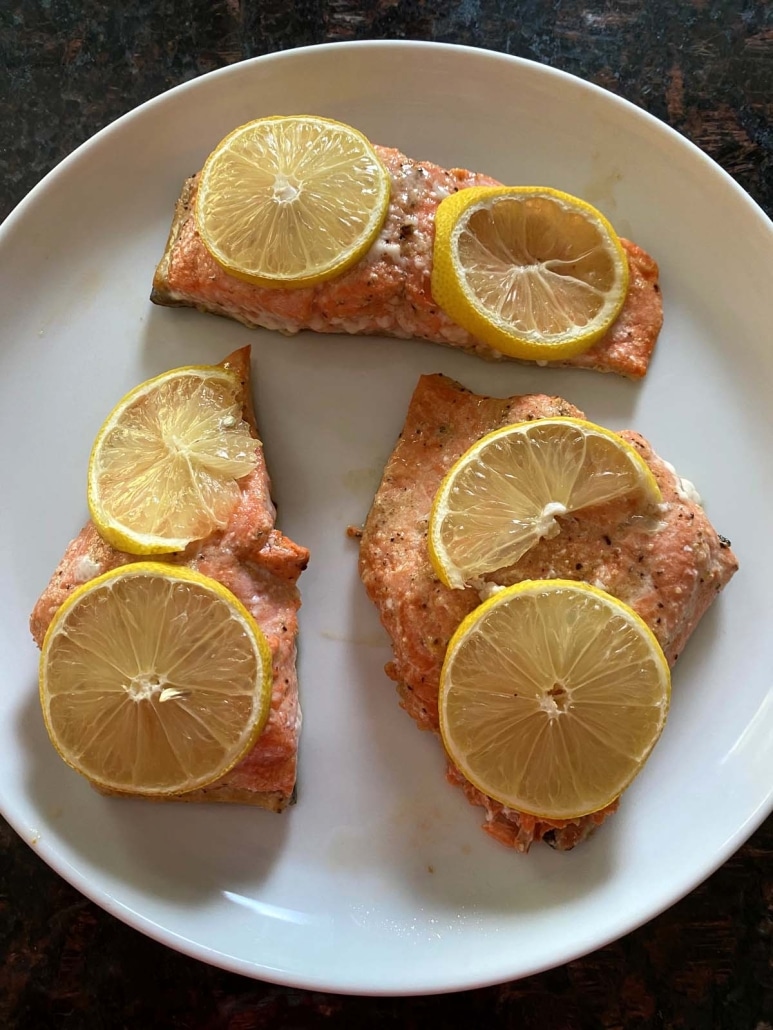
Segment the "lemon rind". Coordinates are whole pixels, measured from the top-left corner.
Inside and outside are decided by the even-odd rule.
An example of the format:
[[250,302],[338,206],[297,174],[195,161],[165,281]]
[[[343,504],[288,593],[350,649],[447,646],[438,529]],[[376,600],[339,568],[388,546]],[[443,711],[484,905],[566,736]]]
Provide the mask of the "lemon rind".
[[[502,589],[476,607],[459,625],[450,640],[441,670],[438,695],[439,729],[443,744],[450,761],[480,792],[512,810],[541,820],[571,822],[602,810],[615,801],[630,785],[646,763],[661,735],[670,709],[671,693],[671,671],[663,650],[649,626],[631,607],[609,593],[583,581],[557,579],[525,580]],[[543,592],[547,589],[568,589],[595,596],[624,617],[643,634],[650,646],[652,654],[660,668],[664,690],[664,699],[659,727],[650,746],[627,781],[603,803],[571,814],[554,815],[532,810],[512,797],[498,796],[490,791],[458,757],[458,753],[453,745],[446,721],[444,700],[446,680],[453,658],[460,645],[473,629],[490,611],[518,595]]]
[[[435,215],[435,237],[431,286],[433,298],[450,318],[476,338],[499,352],[518,359],[532,361],[562,361],[585,352],[606,334],[620,313],[627,295],[630,278],[627,256],[618,236],[608,219],[598,210],[582,199],[550,187],[521,186],[515,187],[497,186],[493,187],[472,187],[458,192],[442,200]],[[498,197],[515,196],[535,196],[539,193],[586,212],[605,231],[617,257],[621,277],[615,302],[610,307],[601,323],[585,331],[572,334],[569,339],[552,341],[505,330],[484,314],[468,296],[459,278],[454,257],[454,244],[466,221],[463,217],[473,208]]]
[[[52,744],[62,760],[69,766],[99,788],[148,798],[181,796],[211,785],[229,773],[255,746],[270,716],[273,678],[271,649],[263,631],[243,603],[219,581],[190,569],[161,562],[143,562],[139,561],[112,569],[76,587],[57,610],[44,636],[38,665],[39,675],[39,697],[45,727]],[[261,665],[260,683],[256,686],[260,693],[261,707],[250,734],[237,754],[210,777],[197,780],[195,784],[183,789],[159,790],[145,790],[136,786],[131,787],[95,777],[93,773],[84,771],[59,745],[50,720],[46,688],[47,680],[47,661],[49,645],[59,631],[69,612],[86,596],[107,583],[135,575],[153,575],[178,581],[190,582],[207,589],[236,612],[257,650]]]
[[554,416],[549,418],[520,421],[499,428],[481,437],[458,458],[444,476],[435,494],[430,511],[427,536],[428,550],[431,564],[440,581],[450,589],[462,589],[469,582],[454,564],[442,558],[444,550],[440,544],[441,513],[458,471],[495,439],[536,426],[548,424],[569,424],[609,440],[619,447],[639,473],[648,502],[655,505],[662,504],[663,498],[658,483],[648,464],[633,446],[612,430],[589,421],[568,416]]
[[191,365],[169,370],[139,384],[126,393],[113,408],[103,423],[93,443],[88,462],[87,483],[87,502],[90,516],[101,537],[118,550],[134,555],[145,556],[180,553],[196,538],[170,537],[139,533],[120,523],[105,512],[99,500],[97,459],[103,443],[127,408],[161,384],[176,377],[199,374],[203,378],[218,378],[225,379],[237,386],[241,385],[238,374],[233,370],[220,365]]
[[[391,197],[391,177],[388,170],[365,135],[346,123],[334,119],[311,115],[274,115],[250,121],[239,126],[222,139],[208,157],[200,174],[194,208],[196,229],[206,250],[217,264],[229,275],[244,282],[267,289],[301,289],[315,286],[342,275],[360,261],[370,249],[381,231],[387,216]],[[321,122],[344,129],[361,143],[368,155],[381,170],[381,192],[378,205],[374,208],[370,222],[361,242],[333,265],[311,274],[288,277],[269,276],[245,270],[227,260],[213,243],[204,223],[199,202],[202,186],[206,187],[206,176],[215,159],[230,141],[257,123],[276,121],[308,121]]]

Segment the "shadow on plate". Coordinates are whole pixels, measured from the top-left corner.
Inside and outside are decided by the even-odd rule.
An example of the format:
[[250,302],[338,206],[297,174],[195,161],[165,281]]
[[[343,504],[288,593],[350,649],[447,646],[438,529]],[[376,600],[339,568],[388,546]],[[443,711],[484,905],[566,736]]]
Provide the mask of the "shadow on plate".
[[149,299],[151,283],[149,278],[147,308],[144,314],[140,348],[138,352],[143,368],[142,375],[148,378],[158,374],[162,370],[190,365],[215,363],[221,361],[233,351],[250,343],[255,343],[257,335],[238,323],[212,314],[204,314],[189,308],[168,308],[153,304]]
[[19,713],[17,731],[24,752],[28,757],[26,790],[41,819],[34,842],[44,857],[50,849],[52,865],[59,865],[63,858],[87,880],[99,878],[103,881],[95,885],[113,894],[121,883],[131,890],[151,895],[177,905],[206,904],[216,893],[254,887],[268,876],[282,851],[292,810],[277,814],[241,805],[165,803],[103,797],[59,758],[49,740],[42,721],[36,683],[29,686],[29,701]]

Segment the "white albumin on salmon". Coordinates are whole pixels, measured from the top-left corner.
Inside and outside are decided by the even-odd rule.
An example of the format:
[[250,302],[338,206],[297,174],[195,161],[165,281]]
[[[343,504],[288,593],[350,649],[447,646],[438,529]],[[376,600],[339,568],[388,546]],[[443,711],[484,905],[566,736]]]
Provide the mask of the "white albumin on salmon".
[[[450,319],[435,303],[431,291],[435,212],[443,198],[467,187],[500,185],[494,178],[461,169],[447,170],[429,162],[411,160],[396,149],[375,147],[391,178],[391,200],[385,224],[369,252],[349,271],[317,286],[300,289],[266,289],[230,276],[210,255],[197,232],[194,214],[198,176],[187,180],[178,201],[167,245],[154,277],[151,298],[157,305],[190,306],[240,321],[250,327],[263,327],[290,335],[307,329],[320,333],[366,334],[402,338],[414,338],[460,348],[490,360],[504,360],[506,356],[479,342]],[[585,352],[557,364],[594,369],[637,379],[645,376],[663,320],[657,263],[637,245],[622,239],[630,269],[630,283],[623,310],[605,336]]]
[[[309,552],[275,530],[275,509],[271,499],[269,476],[258,437],[250,390],[250,347],[246,347],[230,355],[222,364],[236,371],[242,383],[242,407],[256,441],[257,467],[240,481],[241,497],[225,529],[216,531],[175,555],[154,555],[152,560],[185,566],[219,581],[246,606],[264,633],[272,653],[273,688],[269,720],[252,750],[229,772],[214,784],[167,800],[231,802],[256,805],[279,812],[294,800],[298,746],[301,723],[296,667],[297,612],[301,604],[296,582],[308,563]],[[38,647],[57,609],[77,585],[120,566],[145,559],[116,550],[102,539],[91,521],[71,543],[31,614],[30,628]]]
[[[421,728],[438,732],[438,697],[440,673],[449,640],[463,619],[481,602],[475,589],[451,590],[438,580],[427,553],[427,525],[433,498],[447,470],[474,443],[488,432],[510,423],[551,416],[583,417],[583,413],[562,398],[528,394],[499,400],[474,394],[442,374],[420,378],[409,408],[403,430],[388,463],[361,536],[360,576],[392,641],[394,659],[386,667],[387,675],[396,682],[401,704]],[[619,435],[633,445],[649,465],[661,489],[664,503],[652,511],[640,512],[627,500],[560,517],[561,531],[555,538],[542,540],[510,569],[485,577],[492,583],[507,585],[529,579],[556,578],[582,580],[600,587],[633,607],[653,631],[672,666],[702,616],[739,566],[727,540],[717,534],[694,495],[639,434],[626,430]],[[572,821],[547,821],[513,811],[481,793],[449,763],[447,778],[462,789],[470,802],[486,809],[485,830],[501,842],[523,852],[535,841],[544,840],[560,850],[571,849],[617,808],[617,801],[600,812]]]

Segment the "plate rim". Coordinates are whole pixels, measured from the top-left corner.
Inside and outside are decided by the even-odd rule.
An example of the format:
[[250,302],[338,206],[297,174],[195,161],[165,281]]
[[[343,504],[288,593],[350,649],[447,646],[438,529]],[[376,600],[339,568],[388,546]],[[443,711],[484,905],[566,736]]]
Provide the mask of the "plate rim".
[[[29,830],[0,785],[0,811],[25,844],[74,888],[105,911],[150,938],[189,957],[237,974],[289,987],[364,996],[410,996],[449,993],[479,988],[539,974],[602,948],[644,925],[684,898],[726,862],[773,811],[773,783],[766,796],[707,862],[695,866],[683,887],[656,906],[642,906],[637,918],[618,917],[605,933],[594,936],[592,941],[558,949],[555,960],[538,963],[514,974],[507,971],[507,960],[500,960],[488,976],[464,979],[446,976],[403,987],[366,985],[343,977],[331,985],[329,978],[280,970],[231,955],[192,940],[157,923],[128,904],[115,898],[105,886],[97,886],[45,840],[30,841]],[[625,98],[573,74],[533,60],[480,47],[431,41],[390,39],[343,41],[299,47],[252,57],[203,74],[163,91],[108,123],[58,162],[15,206],[0,225],[0,247],[47,189],[50,183],[123,128],[125,124],[153,108],[162,106],[171,94],[194,93],[204,80],[226,79],[257,65],[298,61],[316,53],[343,50],[437,51],[518,66],[527,73],[579,90],[633,117],[651,131],[662,135],[700,161],[706,173],[718,178],[755,220],[765,226],[773,248],[773,223],[761,205],[719,164],[679,131]]]
[[171,93],[194,92],[203,80],[224,79],[246,66],[291,60],[300,56],[337,49],[354,50],[362,49],[427,50],[453,52],[511,63],[530,69],[531,73],[567,82],[612,105],[633,113],[653,130],[663,132],[679,145],[686,147],[712,174],[717,175],[731,188],[735,196],[766,222],[769,230],[773,234],[773,219],[762,207],[722,166],[690,139],[666,122],[624,97],[577,75],[531,59],[472,45],[420,40],[385,39],[381,40],[346,40],[295,47],[243,59],[202,74],[164,90],[109,122],[57,162],[21,199],[0,223],[0,244],[4,234],[37,198],[51,179],[81,158],[86,151],[119,130],[122,125],[145,111],[161,105]]

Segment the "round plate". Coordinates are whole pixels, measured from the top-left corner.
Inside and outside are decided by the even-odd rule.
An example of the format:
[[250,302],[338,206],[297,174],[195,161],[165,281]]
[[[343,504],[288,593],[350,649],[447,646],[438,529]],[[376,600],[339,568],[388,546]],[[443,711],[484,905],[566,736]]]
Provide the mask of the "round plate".
[[[458,989],[519,977],[574,958],[630,930],[689,891],[732,853],[770,811],[773,768],[771,560],[773,351],[770,347],[773,229],[759,209],[719,168],[672,130],[603,90],[535,64],[478,50],[418,43],[363,43],[319,47],[260,58],[189,82],[119,120],[69,157],[32,192],[0,230],[0,304],[4,313],[0,359],[0,421],[4,451],[2,619],[3,690],[0,694],[0,797],[7,819],[52,867],[107,910],[173,948],[241,973],[303,987],[348,992],[405,994]],[[419,373],[443,371],[477,391],[502,395],[536,391],[563,395],[602,425],[637,428],[702,491],[713,523],[734,542],[742,570],[705,618],[675,668],[673,708],[663,739],[614,818],[574,852],[560,855],[541,845],[524,858],[480,833],[481,814],[444,781],[441,748],[400,710],[384,668],[389,644],[356,576],[357,552],[345,528],[364,519]],[[279,816],[246,807],[165,805],[104,799],[61,763],[46,739],[36,695],[36,653],[26,625],[29,612],[66,546],[86,518],[85,474],[90,444],[104,416],[130,386],[173,366],[218,360],[245,343],[252,343],[257,408],[284,531],[312,549],[302,588],[300,680],[305,715],[297,806]],[[154,308],[147,297],[182,182],[231,128],[257,116],[296,111],[333,116],[412,156],[486,172],[509,184],[546,184],[586,198],[660,261],[666,321],[650,373],[641,385],[585,371],[495,365],[419,342],[257,332],[194,311]]]

